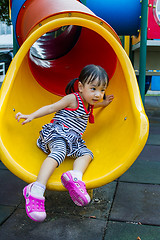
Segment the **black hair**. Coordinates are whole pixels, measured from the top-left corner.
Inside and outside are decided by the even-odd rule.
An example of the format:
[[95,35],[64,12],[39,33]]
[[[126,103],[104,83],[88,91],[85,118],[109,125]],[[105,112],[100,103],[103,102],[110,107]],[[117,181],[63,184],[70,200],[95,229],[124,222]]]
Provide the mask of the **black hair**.
[[72,80],[67,84],[67,85],[65,89],[66,96],[67,95],[71,93],[76,92],[75,87],[75,82],[80,80],[78,79],[80,78],[76,78]]
[[92,64],[85,66],[82,70],[79,76],[79,78],[76,78],[70,81],[66,87],[65,92],[67,94],[69,94],[75,92],[75,88],[74,86],[77,80],[83,84],[88,83],[88,84],[93,82],[96,79],[98,79],[98,86],[102,85],[101,84],[105,86],[108,86],[109,80],[108,76],[105,70],[100,66]]

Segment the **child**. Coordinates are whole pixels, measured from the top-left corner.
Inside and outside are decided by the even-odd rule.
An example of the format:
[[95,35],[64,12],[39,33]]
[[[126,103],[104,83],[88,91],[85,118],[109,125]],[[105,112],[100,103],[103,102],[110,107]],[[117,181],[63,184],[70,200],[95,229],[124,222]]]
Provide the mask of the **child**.
[[[61,182],[68,191],[74,203],[79,206],[84,206],[90,202],[90,197],[86,191],[86,187],[82,179],[83,174],[93,158],[93,154],[86,146],[84,140],[82,140],[82,135],[86,129],[88,118],[91,123],[94,123],[93,108],[101,107],[105,107],[111,103],[113,99],[113,95],[105,96],[105,91],[108,85],[108,75],[102,67],[94,65],[88,65],[83,68],[78,79],[73,79],[66,87],[66,93],[67,95],[57,102],[43,107],[29,115],[24,115],[19,112],[16,115],[16,120],[25,119],[22,123],[23,124],[30,122],[34,119],[56,112],[55,116],[49,124],[44,125],[40,133],[40,136],[37,141],[37,146],[49,155],[44,161],[39,172],[36,182],[30,184],[24,188],[23,193],[26,203],[26,210],[27,214],[32,220],[42,222],[46,217],[45,207],[44,205],[45,199],[43,195],[45,191],[46,185],[49,178],[57,167],[62,163],[66,155],[76,158],[73,165],[73,170],[63,173],[61,177]],[[75,92],[75,82],[78,80],[78,92]]]

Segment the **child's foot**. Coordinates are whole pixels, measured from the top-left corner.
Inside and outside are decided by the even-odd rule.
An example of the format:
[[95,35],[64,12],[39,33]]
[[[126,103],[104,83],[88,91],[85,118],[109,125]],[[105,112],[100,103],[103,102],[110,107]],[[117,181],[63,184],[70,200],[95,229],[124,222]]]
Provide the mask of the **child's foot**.
[[28,185],[23,189],[23,194],[26,201],[26,212],[29,218],[30,218],[35,221],[40,222],[44,221],[45,217],[46,219],[45,205],[44,207],[45,198],[43,197],[37,197],[32,194],[31,193],[31,189],[33,185],[33,183],[32,183]]
[[75,176],[74,179],[69,171],[67,172],[62,174],[61,179],[61,181],[64,187],[68,190],[71,197],[71,198],[76,205],[81,206],[87,205],[90,201],[90,197],[87,192],[86,189],[86,187],[83,181],[78,180]]

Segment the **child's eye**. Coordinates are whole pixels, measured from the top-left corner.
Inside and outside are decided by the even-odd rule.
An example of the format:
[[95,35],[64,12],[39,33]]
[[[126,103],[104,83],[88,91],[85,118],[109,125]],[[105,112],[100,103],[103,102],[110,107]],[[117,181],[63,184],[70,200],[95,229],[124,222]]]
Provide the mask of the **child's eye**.
[[94,88],[90,88],[94,91],[97,89],[93,87]]

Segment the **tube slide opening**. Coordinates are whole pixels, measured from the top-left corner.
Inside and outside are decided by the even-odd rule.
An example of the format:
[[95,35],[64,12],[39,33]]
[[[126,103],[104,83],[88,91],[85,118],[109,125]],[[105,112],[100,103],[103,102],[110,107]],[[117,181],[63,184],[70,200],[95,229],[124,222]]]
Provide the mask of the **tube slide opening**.
[[[116,68],[117,57],[113,49],[106,41],[103,37],[94,31],[84,27],[72,25],[73,26],[64,26],[55,31],[48,32],[39,38],[32,46],[30,50],[29,59],[30,68],[34,77],[41,86],[50,92],[61,96],[65,95],[65,88],[68,82],[74,78],[78,77],[82,69],[85,65],[93,63],[97,65],[101,65],[107,72],[109,76],[109,79],[111,79],[113,75]],[[56,35],[58,30],[62,33],[55,39],[55,33]],[[70,41],[67,43],[67,39]]]
[[81,31],[81,27],[74,26],[70,25],[71,26],[64,26],[46,33],[36,41],[33,45],[30,50],[31,55],[39,59],[48,60],[52,60],[61,57],[71,50],[76,43],[79,37]]

